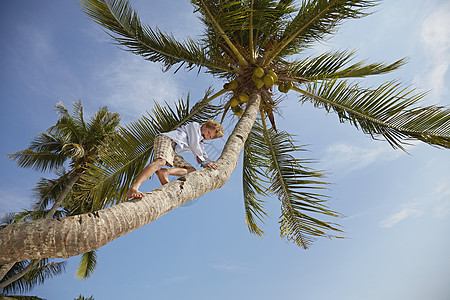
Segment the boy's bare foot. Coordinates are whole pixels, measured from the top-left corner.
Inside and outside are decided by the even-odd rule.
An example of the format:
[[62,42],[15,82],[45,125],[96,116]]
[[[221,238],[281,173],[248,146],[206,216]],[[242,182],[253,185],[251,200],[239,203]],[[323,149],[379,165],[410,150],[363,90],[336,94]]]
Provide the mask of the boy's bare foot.
[[130,188],[126,194],[126,197],[129,198],[141,198],[145,196],[146,195],[135,188],[134,187],[130,187]]
[[157,171],[156,170],[156,175],[157,175],[159,180],[162,185],[169,183],[168,174],[168,170],[163,168]]

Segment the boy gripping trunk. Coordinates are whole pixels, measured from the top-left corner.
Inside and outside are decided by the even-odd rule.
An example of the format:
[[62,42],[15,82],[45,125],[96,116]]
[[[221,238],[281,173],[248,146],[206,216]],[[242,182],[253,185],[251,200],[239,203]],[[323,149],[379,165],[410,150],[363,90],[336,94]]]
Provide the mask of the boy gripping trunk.
[[[141,184],[149,178],[155,173],[163,186],[169,182],[168,175],[177,176],[183,176],[191,172],[195,171],[195,168],[183,159],[178,153],[185,152],[192,152],[196,158],[201,167],[207,167],[211,169],[217,169],[218,167],[214,162],[209,159],[203,145],[203,141],[223,137],[223,126],[214,120],[209,120],[201,125],[197,122],[193,122],[182,126],[173,131],[156,135],[154,142],[154,160],[144,168],[136,180],[131,186],[126,194],[126,198],[142,198],[145,194],[138,190]],[[162,168],[166,165],[174,168]]]

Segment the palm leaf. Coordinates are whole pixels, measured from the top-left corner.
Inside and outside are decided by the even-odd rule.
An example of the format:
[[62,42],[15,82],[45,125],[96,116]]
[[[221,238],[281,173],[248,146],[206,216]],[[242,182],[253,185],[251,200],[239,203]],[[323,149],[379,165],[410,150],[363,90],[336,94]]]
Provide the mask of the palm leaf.
[[365,89],[356,84],[350,84],[344,81],[331,80],[320,83],[316,82],[309,84],[307,90],[293,88],[302,94],[300,101],[310,101],[316,106],[337,113],[341,122],[349,122],[374,138],[382,136],[395,148],[400,148],[405,150],[403,146],[410,140],[420,140],[434,146],[450,148],[450,109],[437,106],[420,107],[418,104],[425,94],[416,94],[413,90],[402,87],[399,83],[393,82],[386,83],[375,89]]
[[366,64],[363,60],[349,65],[354,58],[354,51],[339,51],[324,53],[318,56],[298,61],[287,63],[286,68],[293,77],[301,78],[309,80],[321,80],[333,78],[340,78],[363,77],[382,74],[390,72],[399,68],[406,63],[406,59],[402,59],[390,64],[376,63]]
[[97,264],[97,257],[96,250],[95,250],[82,254],[80,263],[79,264],[77,268],[76,274],[75,276],[80,279],[86,279],[90,277],[94,271]]
[[303,1],[296,16],[286,25],[283,33],[274,49],[267,54],[265,64],[268,64],[277,57],[279,58],[298,53],[299,49],[303,49],[307,47],[312,43],[323,39],[325,35],[333,33],[338,25],[340,25],[344,20],[354,18],[360,18],[368,15],[365,10],[372,7],[379,1],[373,0],[310,0],[308,1]]
[[31,168],[35,170],[43,172],[62,167],[66,159],[66,158],[62,153],[42,152],[36,152],[29,149],[25,149],[12,154],[8,154],[8,158],[12,160],[17,162],[18,166],[22,168]]
[[276,131],[272,128],[268,130],[263,117],[261,129],[264,135],[266,149],[262,151],[266,156],[268,164],[266,171],[267,176],[272,184],[268,187],[268,191],[278,196],[281,202],[280,233],[282,237],[292,241],[296,244],[306,249],[316,237],[322,236],[331,237],[338,237],[326,233],[330,231],[342,232],[334,223],[323,221],[311,216],[317,214],[333,217],[339,217],[339,214],[326,207],[324,203],[328,198],[317,191],[323,190],[327,183],[322,181],[323,173],[315,171],[305,165],[311,164],[311,160],[294,158],[293,154],[305,150],[301,147],[295,145],[290,134],[282,131]]
[[266,192],[267,188],[265,186],[268,182],[264,170],[267,165],[266,157],[260,155],[260,149],[264,147],[265,140],[260,128],[256,125],[254,125],[244,145],[243,164],[243,189],[244,205],[246,217],[246,222],[250,232],[260,236],[264,233],[257,224],[257,221],[263,222],[263,218],[268,215],[263,208],[264,201],[257,196],[267,196]]
[[58,262],[53,262],[48,259],[42,259],[39,261],[27,261],[17,262],[8,272],[2,280],[7,280],[23,270],[30,264],[35,264],[31,270],[22,277],[8,285],[2,291],[8,293],[19,292],[24,292],[28,291],[35,286],[44,283],[45,279],[51,278],[60,274],[65,271],[66,261]]
[[[216,19],[216,18],[221,15],[222,22],[226,24],[227,28],[233,28],[233,20],[244,18],[245,14],[245,10],[241,9],[237,9],[232,6],[238,6],[238,8],[242,8],[242,1],[225,1],[217,5],[217,2],[208,1],[202,0],[190,0],[198,9],[198,11],[202,12],[204,22],[207,24],[207,27],[213,27],[215,31],[218,31],[219,35],[226,43],[236,57],[239,62],[241,66],[245,66],[249,65],[247,61],[239,50],[228,37],[222,27]],[[242,22],[238,22],[239,25]],[[210,26],[211,22],[213,26]],[[220,13],[218,13],[220,8]]]
[[33,196],[38,200],[33,206],[33,211],[44,211],[48,206],[53,204],[65,188],[70,179],[71,176],[73,176],[73,172],[66,172],[63,168],[57,171],[58,178],[54,179],[41,178],[38,182],[33,190]]
[[17,295],[6,295],[0,294],[2,300],[46,300],[46,299],[35,296],[31,296]]
[[205,52],[204,48],[200,47],[194,40],[189,39],[183,42],[179,42],[173,36],[162,33],[159,29],[153,29],[149,26],[142,25],[137,14],[126,0],[82,0],[82,6],[85,12],[91,19],[111,32],[109,35],[119,44],[126,47],[129,51],[142,56],[149,61],[162,63],[167,69],[177,64],[187,64],[187,68],[200,67],[206,67],[211,70],[219,70],[226,71],[227,69],[223,66],[211,64]]

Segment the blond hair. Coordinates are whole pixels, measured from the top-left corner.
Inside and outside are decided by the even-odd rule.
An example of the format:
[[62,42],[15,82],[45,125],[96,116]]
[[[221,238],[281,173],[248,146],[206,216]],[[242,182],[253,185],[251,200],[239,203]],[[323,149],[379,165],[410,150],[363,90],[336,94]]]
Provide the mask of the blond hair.
[[208,128],[215,130],[216,134],[214,138],[219,138],[223,136],[224,135],[223,131],[223,127],[221,124],[214,120],[211,119],[201,125],[205,125]]

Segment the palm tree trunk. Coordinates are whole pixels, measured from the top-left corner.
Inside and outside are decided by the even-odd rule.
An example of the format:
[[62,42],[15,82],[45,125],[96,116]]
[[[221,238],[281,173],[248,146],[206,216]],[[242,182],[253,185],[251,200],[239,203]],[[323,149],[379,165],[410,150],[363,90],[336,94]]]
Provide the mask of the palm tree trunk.
[[257,93],[252,93],[245,112],[235,127],[224,147],[221,157],[217,160],[218,170],[203,169],[192,173],[173,181],[146,194],[144,198],[137,200],[133,200],[116,205],[97,212],[57,219],[45,219],[13,224],[0,231],[0,264],[24,260],[53,257],[66,258],[97,249],[119,237],[151,222],[168,212],[208,192],[222,187],[226,182],[234,169],[237,160],[258,113],[261,96]]
[[45,219],[50,219],[55,215],[56,211],[60,206],[63,200],[67,197],[68,193],[72,190],[72,188],[82,175],[82,171],[75,171],[75,173],[70,179],[67,185],[57,199],[51,209],[47,213],[44,218]]
[[[80,178],[82,176],[82,172],[75,171],[75,173],[70,179],[67,185],[54,204],[47,214],[45,215],[44,219],[51,219],[54,215],[56,211],[60,206],[62,202],[67,196],[72,189],[75,184]],[[11,283],[19,279],[32,270],[32,268],[40,262],[40,258],[36,261],[31,261],[28,266],[12,277],[7,280],[0,283],[0,289],[2,289]],[[15,262],[13,262],[2,266],[0,270],[0,280],[2,280],[11,268],[14,266]]]

